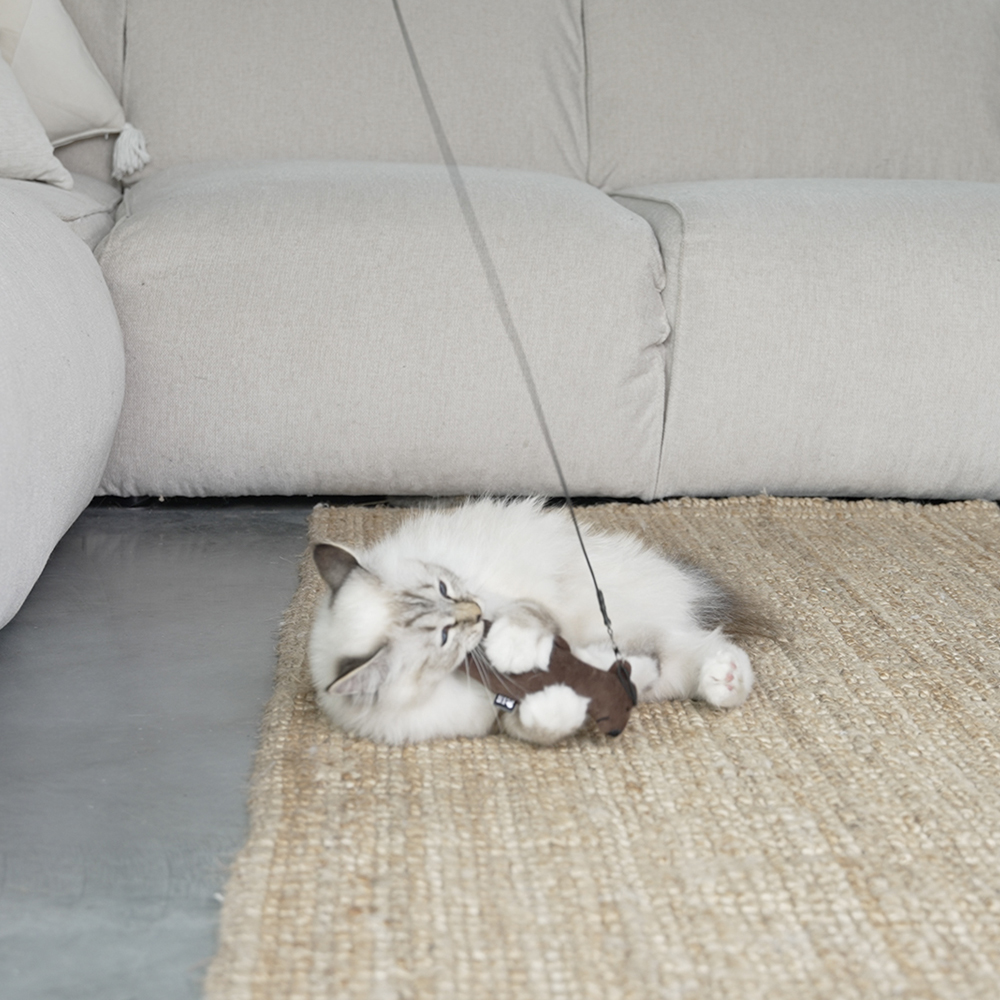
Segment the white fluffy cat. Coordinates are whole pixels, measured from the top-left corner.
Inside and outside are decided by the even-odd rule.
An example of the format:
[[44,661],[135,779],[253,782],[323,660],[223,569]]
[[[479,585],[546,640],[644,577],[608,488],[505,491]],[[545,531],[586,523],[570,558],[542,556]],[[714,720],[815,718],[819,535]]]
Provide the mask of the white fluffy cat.
[[[325,543],[314,547],[314,560],[329,589],[319,602],[309,645],[309,662],[320,705],[341,729],[387,743],[407,743],[442,737],[486,735],[498,725],[516,737],[548,745],[573,733],[585,721],[587,699],[561,684],[524,697],[514,712],[498,712],[487,690],[458,668],[483,637],[484,619],[493,622],[483,647],[494,668],[511,674],[547,666],[554,635],[561,634],[579,658],[607,670],[614,658],[587,567],[567,511],[532,501],[475,500],[453,509],[420,512],[389,536],[363,552]],[[630,662],[640,701],[694,697],[720,707],[739,706],[749,693],[754,679],[748,655],[723,634],[729,600],[705,574],[662,557],[633,537],[582,529],[621,651]]]

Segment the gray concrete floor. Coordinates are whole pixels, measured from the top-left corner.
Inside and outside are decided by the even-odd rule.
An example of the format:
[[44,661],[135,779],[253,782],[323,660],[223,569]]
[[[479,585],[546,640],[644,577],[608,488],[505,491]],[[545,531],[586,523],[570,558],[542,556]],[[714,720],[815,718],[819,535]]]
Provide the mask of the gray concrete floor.
[[295,589],[297,559],[305,547],[305,523],[312,502],[88,509],[62,541],[21,611],[0,633],[0,995],[7,1000],[169,1000],[201,996],[201,980],[214,949],[220,894],[228,865],[246,834],[245,795],[260,716],[271,690],[277,624]]

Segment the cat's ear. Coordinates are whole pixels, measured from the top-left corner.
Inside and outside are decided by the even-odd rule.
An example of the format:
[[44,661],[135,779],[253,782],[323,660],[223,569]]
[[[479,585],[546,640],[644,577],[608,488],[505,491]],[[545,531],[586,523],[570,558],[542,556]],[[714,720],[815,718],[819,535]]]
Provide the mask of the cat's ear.
[[382,646],[372,657],[344,660],[338,666],[338,676],[325,690],[343,696],[369,696],[375,694],[388,675],[389,669],[388,646]]
[[340,588],[351,573],[360,566],[354,555],[346,549],[336,545],[325,543],[319,543],[314,546],[313,553],[313,558],[320,575],[330,588],[332,594],[336,595]]

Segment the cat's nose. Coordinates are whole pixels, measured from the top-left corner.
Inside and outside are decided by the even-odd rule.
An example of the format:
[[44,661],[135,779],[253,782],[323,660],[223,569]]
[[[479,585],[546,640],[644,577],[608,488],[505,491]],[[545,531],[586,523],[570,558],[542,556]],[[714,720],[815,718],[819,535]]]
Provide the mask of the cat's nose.
[[476,602],[472,601],[460,601],[455,604],[453,608],[453,612],[458,623],[468,622],[475,623],[481,620],[482,614],[482,610]]

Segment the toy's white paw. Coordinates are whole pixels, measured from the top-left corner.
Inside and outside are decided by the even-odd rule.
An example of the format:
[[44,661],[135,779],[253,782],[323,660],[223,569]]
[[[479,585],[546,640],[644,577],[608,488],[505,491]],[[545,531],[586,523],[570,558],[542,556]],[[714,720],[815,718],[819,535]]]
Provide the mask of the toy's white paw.
[[515,714],[509,717],[506,728],[519,738],[546,745],[555,743],[577,731],[585,721],[589,700],[564,684],[553,684],[524,698]]
[[535,624],[529,625],[502,618],[492,624],[485,642],[485,652],[494,668],[503,673],[521,673],[535,669],[547,669],[553,645],[553,634]]
[[742,704],[749,694],[753,684],[753,672],[748,655],[740,647],[728,642],[722,642],[709,656],[702,666],[701,670],[698,696],[714,706],[724,708],[730,708]]

